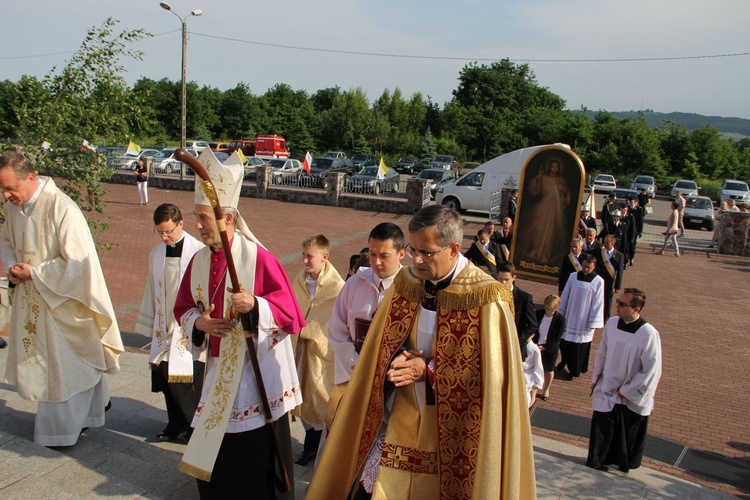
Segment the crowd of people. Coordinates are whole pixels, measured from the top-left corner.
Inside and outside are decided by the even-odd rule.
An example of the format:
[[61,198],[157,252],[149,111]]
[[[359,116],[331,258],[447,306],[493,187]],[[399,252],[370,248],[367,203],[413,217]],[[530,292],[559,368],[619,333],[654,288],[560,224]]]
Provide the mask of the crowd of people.
[[[537,309],[531,295],[516,284],[516,269],[509,260],[514,218],[505,217],[499,230],[489,221],[463,255],[464,223],[457,212],[441,205],[425,206],[410,219],[407,234],[390,221],[372,227],[364,251],[351,256],[345,280],[330,262],[331,244],[324,234],[314,234],[301,241],[301,272],[291,281],[277,258],[255,237],[237,208],[243,171],[239,157],[216,163],[208,150],[200,162],[208,164],[213,194],[197,182],[193,210],[200,241],[186,232],[181,209],[170,203],[159,205],[152,215],[158,242],[148,257],[149,272],[136,329],[152,339],[149,357],[153,392],[163,392],[167,410],[167,426],[155,436],[160,441],[188,440],[179,469],[196,478],[202,499],[246,495],[249,487],[256,498],[293,498],[294,491],[285,491],[282,469],[294,484],[289,414],[301,421],[306,433],[298,465],[316,461],[306,498],[536,498],[535,473],[528,407],[551,398],[550,387],[555,376],[572,380],[588,370],[593,332],[604,328],[592,378],[592,428],[587,465],[601,470],[613,465],[625,471],[640,466],[648,419],[661,371],[659,333],[639,315],[647,300],[642,290],[621,287],[623,270],[634,263],[635,241],[642,231],[639,203],[606,207],[607,219],[598,234],[596,221],[582,210],[581,236],[573,240],[561,266],[559,295],[549,295]],[[6,220],[0,235],[0,249],[14,297],[6,378],[25,399],[39,401],[34,440],[43,446],[71,446],[87,427],[102,426],[110,398],[103,373],[117,373],[122,341],[92,239],[79,208],[19,152],[0,155],[0,184],[6,199]],[[617,316],[609,318],[611,302],[616,295]]]

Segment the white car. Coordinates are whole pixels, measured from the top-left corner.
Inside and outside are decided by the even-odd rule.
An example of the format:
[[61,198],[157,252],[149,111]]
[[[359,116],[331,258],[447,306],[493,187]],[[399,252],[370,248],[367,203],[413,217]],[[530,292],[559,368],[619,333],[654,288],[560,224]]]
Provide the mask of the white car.
[[125,154],[112,160],[110,164],[111,168],[118,170],[134,170],[137,164],[137,161],[142,158],[152,157],[156,156],[159,152],[158,150],[150,149],[142,149],[138,155],[133,155]]
[[594,179],[593,186],[595,192],[604,192],[608,193],[617,187],[616,180],[613,175],[605,174],[600,174]]
[[186,148],[189,148],[194,150],[200,153],[205,149],[209,147],[209,143],[205,141],[186,141]]
[[694,227],[701,228],[705,228],[709,231],[713,231],[714,227],[714,214],[712,201],[709,197],[703,196],[688,196],[686,199],[686,204],[684,212],[683,221],[686,228]]
[[288,182],[292,179],[296,179],[300,175],[303,170],[303,165],[297,160],[280,158],[278,159],[270,159],[267,164],[271,166],[272,170],[271,174],[272,178],[272,183],[277,184]]
[[682,192],[684,198],[687,198],[691,196],[698,196],[700,188],[695,181],[682,179],[677,181],[676,181],[671,190],[670,195],[670,200],[674,201],[676,197],[677,192]]
[[717,192],[717,204],[732,199],[736,201],[737,205],[750,203],[750,190],[747,183],[743,181],[733,180],[725,180]]
[[[168,174],[179,173],[181,169],[181,163],[174,156],[176,148],[167,148],[158,153],[154,158],[154,162],[153,173],[158,174]],[[195,150],[187,148],[186,151],[196,158],[200,155]]]

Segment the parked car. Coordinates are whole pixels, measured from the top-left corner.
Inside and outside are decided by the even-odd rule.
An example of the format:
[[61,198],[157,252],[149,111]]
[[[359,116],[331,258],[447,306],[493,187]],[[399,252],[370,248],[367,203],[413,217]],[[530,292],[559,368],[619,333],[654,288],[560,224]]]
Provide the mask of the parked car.
[[137,155],[124,154],[118,158],[111,159],[110,167],[118,170],[134,170],[139,159],[144,158],[153,157],[159,153],[159,150],[149,149],[141,149],[140,153]]
[[304,169],[300,161],[292,159],[280,158],[276,159],[270,159],[267,164],[272,167],[272,183],[280,183],[287,182],[291,179],[296,179]]
[[730,199],[734,199],[738,205],[750,203],[750,190],[747,183],[743,181],[733,180],[725,180],[717,192],[717,204],[721,204],[722,201],[727,201]]
[[[158,174],[166,174],[179,173],[181,169],[181,162],[174,157],[175,152],[177,148],[168,148],[161,151],[156,155],[154,157],[153,173]],[[186,147],[186,151],[196,158],[200,155],[194,150]]]
[[715,220],[712,201],[709,197],[703,196],[687,196],[683,219],[683,222],[686,228],[690,228],[697,227],[698,229],[705,228],[709,231],[713,231]]
[[657,188],[654,176],[642,175],[638,175],[631,183],[630,189],[637,190],[639,193],[641,189],[645,188],[649,197],[650,198],[654,198]]
[[615,196],[618,201],[618,207],[620,201],[624,202],[628,197],[637,200],[638,198],[639,191],[632,189],[619,188],[615,188],[610,191],[606,197],[605,195],[605,200],[608,198],[609,194],[615,194]]
[[409,156],[404,156],[406,157],[401,157],[398,161],[393,167],[397,172],[404,174],[411,174],[420,171],[422,167],[420,162],[416,158]]
[[226,152],[231,155],[235,150],[241,150],[243,154],[249,157],[255,155],[256,144],[256,140],[237,139],[230,142],[228,148]]
[[127,149],[122,147],[106,146],[100,146],[96,149],[98,154],[105,157],[106,165],[110,168],[114,168],[114,164],[120,157],[126,153]]
[[608,193],[617,187],[616,180],[613,175],[605,174],[600,174],[595,177],[593,184],[594,192],[604,192]]
[[266,165],[266,163],[263,159],[253,156],[247,158],[247,160],[244,165],[244,174],[243,179],[246,181],[252,180],[252,179],[256,172],[258,166]]
[[338,151],[329,151],[325,153],[323,157],[326,158],[345,158],[346,154],[342,152]]
[[352,156],[351,160],[354,166],[358,170],[366,166],[379,166],[379,158],[369,154],[356,154]]
[[432,182],[429,188],[431,198],[434,199],[439,185],[455,178],[453,172],[445,169],[424,169],[415,177],[418,179],[427,179],[432,181]]
[[433,161],[428,164],[427,168],[441,168],[452,171],[456,172],[458,168],[458,161],[455,156],[441,155],[437,155]]
[[264,160],[260,158],[253,156],[247,158],[247,160],[244,165],[247,167],[254,167],[261,166],[266,164]]
[[190,148],[200,153],[205,149],[209,147],[209,143],[205,141],[196,141],[192,140],[194,141],[186,141],[186,148]]
[[468,171],[472,170],[477,167],[481,164],[477,162],[466,162],[462,167],[461,174],[466,173],[466,171]]
[[682,192],[683,196],[686,198],[690,196],[698,196],[700,188],[695,181],[682,179],[675,182],[671,189],[670,196],[670,200],[674,201],[676,197],[677,192]]
[[229,143],[220,142],[218,143],[209,143],[209,148],[214,152],[229,152]]
[[379,166],[368,166],[350,178],[347,184],[347,191],[353,193],[361,193],[378,195],[382,193],[398,191],[399,175],[394,169],[389,167],[388,170],[382,179],[378,179]]
[[302,171],[302,177],[307,178],[302,181],[302,184],[308,187],[327,187],[327,174],[330,172],[343,172],[350,176],[354,175],[356,171],[351,159],[347,158],[327,158],[323,157],[313,159],[310,168],[310,173]]

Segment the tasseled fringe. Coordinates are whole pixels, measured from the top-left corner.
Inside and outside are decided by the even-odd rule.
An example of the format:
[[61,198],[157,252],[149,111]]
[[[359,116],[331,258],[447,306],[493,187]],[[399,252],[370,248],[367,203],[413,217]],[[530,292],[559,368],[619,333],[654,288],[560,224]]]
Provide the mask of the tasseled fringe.
[[211,478],[211,471],[206,471],[195,466],[191,464],[181,461],[178,466],[178,470],[190,476],[203,481],[210,482]]
[[[406,272],[402,272],[397,275],[393,285],[395,289],[395,292],[411,302],[421,302],[424,295],[424,287],[422,281],[418,279],[410,273]],[[409,272],[412,269],[407,268]]]
[[[513,294],[508,287],[504,286],[485,273],[476,273],[472,276],[459,276],[452,283],[450,289],[441,290],[438,294],[438,307],[443,310],[466,310],[480,308],[485,305],[499,300],[506,301],[514,314]],[[395,292],[412,302],[421,302],[424,295],[424,287],[422,281],[409,272],[400,272],[394,282]]]
[[168,378],[168,383],[192,383],[193,381],[193,375],[169,375]]
[[[483,306],[499,300],[506,300],[503,295],[503,289],[510,291],[506,288],[496,282],[455,290],[450,290],[446,289],[439,291],[437,299],[439,310],[468,310],[481,308]],[[510,302],[512,308],[512,294],[510,294]]]

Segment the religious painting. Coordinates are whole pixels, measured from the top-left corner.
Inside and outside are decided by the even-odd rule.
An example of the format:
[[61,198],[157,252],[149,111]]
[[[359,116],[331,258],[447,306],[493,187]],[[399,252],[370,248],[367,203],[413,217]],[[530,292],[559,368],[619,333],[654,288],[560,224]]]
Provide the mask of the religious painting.
[[585,181],[585,171],[581,159],[570,149],[562,145],[550,145],[537,149],[527,160],[522,170],[512,244],[511,257],[519,276],[529,279],[551,283],[557,283],[563,257],[569,252],[571,239],[576,235]]

